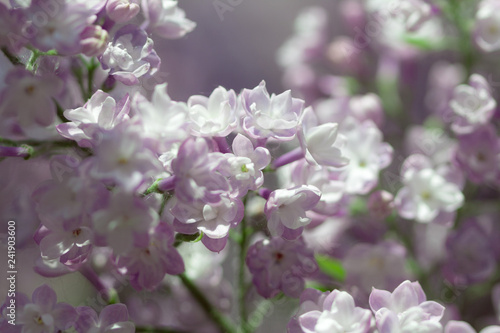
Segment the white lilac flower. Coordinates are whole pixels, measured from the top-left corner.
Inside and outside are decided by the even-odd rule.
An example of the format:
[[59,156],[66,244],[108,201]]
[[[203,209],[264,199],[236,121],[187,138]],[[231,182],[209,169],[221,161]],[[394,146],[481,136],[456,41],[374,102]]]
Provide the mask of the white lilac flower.
[[137,93],[133,96],[132,103],[132,109],[134,113],[133,121],[137,120],[143,130],[146,143],[152,150],[160,154],[164,154],[178,146],[189,136],[190,123],[188,121],[188,108],[185,103],[172,101],[167,92],[167,84],[166,83],[155,86],[151,101],[147,100],[142,94]]
[[273,236],[280,236],[291,240],[296,239],[301,235],[303,228],[311,222],[311,219],[306,216],[306,212],[314,208],[321,198],[321,192],[316,187],[308,185],[287,189],[279,189],[274,191],[270,194],[264,211],[268,219],[268,228]]
[[344,291],[334,290],[324,298],[322,308],[310,311],[303,314],[298,317],[298,321],[303,333],[341,333],[345,332],[360,333],[366,333],[370,332],[372,316],[369,310],[355,306],[354,300],[351,295]]
[[[29,25],[26,30],[30,36],[30,40],[33,45],[42,51],[56,50],[59,54],[68,55],[73,55],[79,53],[81,49],[80,44],[80,35],[86,27],[93,23],[95,20],[99,5],[96,8],[88,7],[79,1],[68,0],[58,1],[57,5],[52,7],[46,0],[33,0],[30,6],[27,10],[27,14],[29,21]],[[40,13],[45,13],[49,11],[50,15],[41,16]],[[44,18],[48,21],[40,21]],[[45,24],[40,23],[45,22]]]
[[139,128],[128,123],[122,123],[110,130],[101,133],[99,142],[95,149],[95,155],[87,160],[90,165],[90,175],[97,179],[114,184],[127,191],[132,192],[137,190],[149,177],[159,175],[162,171],[161,164],[153,152],[148,149],[144,146],[144,140]]
[[58,132],[64,137],[74,140],[82,147],[92,147],[98,144],[100,130],[109,130],[113,128],[118,124],[129,119],[130,101],[127,95],[122,100],[117,103],[115,99],[108,94],[98,89],[84,106],[74,109],[64,111],[64,115],[70,122],[59,124],[57,127]]
[[189,117],[192,123],[192,130],[193,134],[199,136],[218,137],[222,137],[226,136],[236,128],[238,119],[236,115],[237,98],[233,90],[228,91],[222,87],[217,87],[209,97],[197,95],[191,96],[188,101],[189,113]]
[[56,119],[56,107],[53,98],[63,90],[63,82],[56,77],[48,75],[36,76],[30,72],[21,68],[14,68],[9,72],[5,78],[6,87],[0,93],[0,114],[4,118],[12,118],[17,122],[26,136],[38,139],[42,139],[47,137],[47,130],[53,126]]
[[301,128],[298,132],[298,138],[302,150],[308,163],[316,166],[318,165],[336,167],[342,167],[347,165],[349,161],[343,154],[342,149],[346,138],[342,135],[338,135],[338,129],[339,125],[336,123],[325,123],[319,125],[311,107],[305,109],[300,121]]
[[443,315],[444,307],[438,303],[433,301],[427,301],[426,296],[419,283],[406,280],[397,287],[392,293],[388,291],[374,288],[370,295],[369,302],[372,310],[375,314],[376,322],[377,327],[380,333],[392,333],[396,332],[405,333],[440,333],[443,329],[439,321]]
[[138,85],[140,78],[146,75],[154,75],[158,70],[160,66],[161,60],[153,49],[154,45],[153,40],[149,38],[146,32],[135,25],[130,24],[123,27],[117,31],[112,42],[110,42],[100,59],[103,69],[110,69],[110,74],[117,80],[126,85]]
[[135,325],[129,321],[129,316],[127,308],[124,304],[112,304],[105,307],[100,311],[99,316],[92,307],[84,306],[80,306],[76,308],[79,317],[75,323],[75,328],[78,333],[112,333],[116,332],[125,333],[135,333]]
[[453,97],[450,102],[450,106],[454,113],[451,127],[454,132],[458,134],[467,134],[474,131],[481,126],[486,125],[493,116],[497,104],[491,93],[491,87],[483,76],[474,73],[469,80],[469,84],[463,84],[456,87],[453,93]]
[[481,50],[488,52],[493,52],[500,49],[500,7],[497,1],[491,0],[484,0],[480,2],[476,15],[474,34],[474,40]]
[[392,160],[393,148],[387,143],[383,141],[383,135],[373,122],[369,121],[359,122],[353,118],[348,118],[343,123],[340,131],[345,137],[345,144],[342,150],[345,157],[349,160],[349,164],[340,170],[340,179],[344,180],[346,185],[345,189],[347,193],[354,194],[366,194],[375,187],[378,181],[380,171],[389,166]]
[[251,90],[245,88],[241,94],[242,104],[246,114],[243,120],[243,128],[248,135],[256,139],[260,139],[275,138],[282,141],[289,141],[293,139],[297,131],[297,127],[300,118],[303,111],[304,101],[296,98],[292,98],[290,90],[278,95],[269,95],[264,81],[262,81],[259,86]]
[[186,18],[184,10],[178,8],[178,0],[142,0],[142,8],[146,21],[146,28],[148,32],[154,33],[161,37],[172,39],[180,38],[192,31],[196,27],[196,23]]
[[104,238],[105,244],[111,247],[115,255],[121,255],[126,254],[133,250],[136,246],[140,246],[149,233],[150,228],[154,228],[158,223],[158,215],[154,209],[143,199],[122,191],[116,190],[112,193],[108,205],[95,212],[92,217],[93,227],[96,233]]
[[[405,170],[402,170],[402,174],[404,186],[397,194],[395,200],[395,204],[399,213],[403,218],[417,220],[415,221],[426,223],[434,221],[442,213],[453,213],[463,205],[464,197],[458,185],[448,180],[441,175],[429,165],[409,166]],[[409,157],[406,161],[410,161]]]

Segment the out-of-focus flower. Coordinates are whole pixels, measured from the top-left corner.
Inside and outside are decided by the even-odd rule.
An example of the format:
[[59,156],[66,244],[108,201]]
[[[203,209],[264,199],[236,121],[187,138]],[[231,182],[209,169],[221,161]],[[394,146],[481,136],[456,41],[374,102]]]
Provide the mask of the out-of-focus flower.
[[[56,50],[59,54],[68,55],[73,55],[78,53],[82,50],[80,44],[81,38],[80,36],[84,29],[94,22],[96,18],[94,10],[77,1],[64,0],[59,2],[55,6],[47,0],[33,0],[27,12],[29,22],[29,26],[25,28],[25,35],[30,36],[30,42],[36,47],[42,51]],[[45,14],[47,10],[50,11],[50,16]]]
[[[395,199],[395,203],[399,213],[403,218],[410,219],[414,219],[419,222],[427,223],[433,221],[442,213],[453,213],[463,205],[464,197],[460,189],[456,184],[449,181],[442,176],[434,169],[429,165],[410,165],[407,169],[402,171],[404,187],[398,191]],[[417,156],[412,154],[406,161],[410,161],[412,156]]]
[[167,84],[166,83],[155,86],[151,101],[148,101],[142,94],[138,93],[133,96],[132,103],[132,109],[134,112],[133,121],[137,120],[139,124],[143,129],[146,145],[152,150],[159,154],[163,154],[168,152],[184,141],[189,135],[190,124],[188,121],[188,108],[186,103],[172,101],[167,92]]
[[307,248],[302,238],[292,241],[285,240],[280,237],[275,237],[269,240],[260,240],[249,248],[246,259],[248,267],[253,276],[252,280],[259,294],[267,299],[276,296],[281,290],[286,295],[292,297],[299,297],[304,288],[305,283],[303,279],[316,273],[318,267],[313,255],[313,251]]
[[184,264],[180,255],[177,250],[173,245],[174,241],[174,234],[172,229],[167,223],[161,223],[149,234],[149,243],[145,246],[136,247],[125,255],[119,256],[115,259],[116,264],[130,279],[132,286],[137,290],[154,290],[159,286],[166,274],[176,275],[184,272]]
[[303,228],[311,222],[311,219],[306,216],[307,211],[313,209],[320,199],[322,193],[314,186],[303,185],[303,186],[287,189],[279,189],[274,191],[270,194],[264,211],[268,219],[268,228],[273,236],[282,236],[283,238],[291,240],[296,239],[301,235]]
[[[462,321],[460,321],[450,320],[446,325],[444,329],[444,333],[476,333],[476,330],[466,322]],[[486,327],[479,331],[479,333],[499,333],[500,331],[500,326],[490,326]]]
[[492,52],[500,49],[500,16],[499,11],[500,7],[497,1],[489,0],[484,0],[480,2],[478,10],[476,14],[476,18],[474,32],[474,39],[478,47],[485,52]]
[[394,206],[394,196],[390,193],[386,191],[380,190],[372,193],[368,200],[368,208],[370,213],[375,217],[383,219],[389,216],[393,212]]
[[393,152],[393,148],[387,143],[382,141],[383,137],[382,133],[372,121],[365,121],[361,123],[352,118],[348,118],[341,124],[340,133],[345,136],[345,145],[342,150],[346,158],[349,159],[349,164],[340,171],[340,179],[344,180],[346,185],[345,189],[347,193],[354,194],[366,194],[375,187],[378,181],[380,171],[391,164]]
[[143,246],[147,243],[149,230],[158,224],[158,215],[152,207],[144,200],[131,194],[115,190],[112,194],[108,205],[102,209],[95,212],[92,217],[93,227],[98,236],[102,236],[103,245],[107,245],[111,247],[115,255],[123,255],[128,253],[133,250],[136,246]]
[[114,76],[116,80],[121,82],[126,85],[135,85],[139,84],[139,78],[148,75],[154,75],[158,70],[160,66],[161,60],[153,49],[154,45],[153,40],[149,38],[146,32],[135,25],[130,24],[123,27],[117,31],[112,42],[110,42],[103,54],[100,58],[103,69],[111,69],[110,74]]
[[139,128],[124,122],[109,130],[101,133],[99,142],[95,149],[95,155],[87,160],[90,165],[90,175],[97,179],[117,185],[124,190],[131,192],[136,191],[149,177],[159,175],[162,171],[161,164],[152,151],[144,147],[144,143],[142,135]]
[[63,90],[63,82],[56,77],[48,75],[40,76],[36,76],[26,70],[18,68],[13,68],[7,75],[5,79],[7,87],[2,90],[0,94],[0,113],[3,118],[12,118],[16,120],[26,136],[39,139],[47,138],[46,128],[54,124],[56,117],[56,106],[52,98]]
[[66,303],[57,303],[57,297],[55,292],[47,285],[43,285],[34,290],[32,297],[32,302],[24,305],[21,311],[16,314],[17,318],[16,322],[18,325],[22,325],[22,332],[55,332],[59,330],[63,331],[72,327],[77,319],[77,312],[72,306]]
[[78,318],[75,324],[75,328],[78,333],[112,333],[116,332],[125,333],[135,333],[135,326],[129,319],[127,308],[124,304],[111,304],[102,309],[98,316],[96,312],[91,307],[83,306],[77,307],[76,310],[78,314]]
[[491,89],[488,83],[484,77],[478,74],[474,74],[470,77],[468,85],[464,84],[456,87],[453,93],[453,98],[450,102],[450,106],[454,113],[453,118],[448,120],[452,122],[451,129],[458,134],[467,134],[476,130],[480,127],[487,124],[493,116],[497,104],[491,93]]
[[491,243],[488,239],[489,237],[487,230],[483,230],[480,224],[475,220],[469,220],[457,230],[450,233],[446,241],[447,255],[447,259],[443,267],[443,273],[446,279],[451,283],[455,285],[467,285],[485,281],[494,273],[496,265],[496,260]]
[[178,0],[142,0],[142,8],[146,21],[147,31],[159,35],[160,37],[172,39],[180,38],[192,31],[196,27],[196,23],[186,18],[184,10],[178,8]]
[[418,282],[411,282],[407,280],[400,284],[392,293],[388,291],[374,288],[370,295],[369,303],[372,310],[375,314],[376,321],[376,325],[380,333],[407,332],[417,332],[438,333],[442,332],[442,327],[439,321],[443,315],[444,307],[438,303],[433,301],[427,301],[425,293]]
[[25,11],[18,9],[9,8],[4,4],[0,3],[0,47],[6,47],[16,52],[20,50],[27,42],[27,40],[21,36],[22,29],[25,22]]
[[456,149],[454,158],[460,169],[464,171],[468,179],[475,183],[484,183],[493,184],[499,181],[500,173],[500,140],[493,125],[488,125],[478,129],[471,134],[461,135],[459,138],[459,144]]
[[347,253],[343,260],[343,264],[346,271],[346,280],[347,284],[359,290],[359,299],[365,301],[372,288],[391,289],[396,287],[403,281],[411,277],[406,265],[407,254],[404,246],[392,241],[385,241],[375,245],[363,243],[356,244]]

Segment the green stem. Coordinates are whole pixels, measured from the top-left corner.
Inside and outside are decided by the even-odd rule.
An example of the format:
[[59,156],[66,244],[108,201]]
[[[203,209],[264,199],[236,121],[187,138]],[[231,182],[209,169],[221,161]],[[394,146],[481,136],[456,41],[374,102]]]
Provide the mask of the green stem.
[[16,66],[17,65],[24,65],[18,58],[9,51],[7,47],[2,47],[1,49],[4,54],[11,63]]
[[200,305],[205,312],[221,330],[221,332],[228,333],[237,333],[237,331],[231,322],[223,315],[217,310],[215,306],[211,304],[200,289],[184,274],[177,275],[184,285]]
[[88,75],[87,86],[87,100],[91,98],[93,94],[93,82],[95,71],[97,70],[98,66],[93,57],[90,62],[87,66]]

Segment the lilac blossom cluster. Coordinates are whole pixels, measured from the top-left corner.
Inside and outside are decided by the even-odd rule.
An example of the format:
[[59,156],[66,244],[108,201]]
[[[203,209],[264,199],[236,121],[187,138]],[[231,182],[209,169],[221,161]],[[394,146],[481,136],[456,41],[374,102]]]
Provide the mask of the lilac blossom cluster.
[[[270,94],[265,81],[239,92],[219,86],[206,96],[194,94],[185,101],[172,100],[160,75],[161,60],[154,48],[159,39],[180,39],[197,27],[174,0],[12,0],[8,5],[0,2],[0,46],[7,64],[0,91],[0,160],[34,160],[50,172],[36,181],[26,196],[13,198],[8,218],[23,216],[32,228],[20,244],[26,247],[36,244],[39,254],[32,272],[49,279],[77,273],[94,285],[101,305],[57,303],[56,292],[46,284],[35,289],[30,300],[23,292],[7,298],[1,309],[0,331],[29,333],[66,332],[91,333],[171,331],[249,333],[259,328],[251,319],[262,303],[299,298],[300,306],[288,324],[288,332],[425,333],[500,332],[499,223],[500,145],[496,83],[491,80],[496,51],[500,50],[499,4],[493,0],[471,1],[405,0],[343,0],[339,5],[345,35],[330,36],[330,13],[319,7],[307,8],[297,17],[294,34],[277,53],[287,91]],[[9,319],[9,305],[16,303],[16,326]],[[235,259],[234,273],[227,261]]]

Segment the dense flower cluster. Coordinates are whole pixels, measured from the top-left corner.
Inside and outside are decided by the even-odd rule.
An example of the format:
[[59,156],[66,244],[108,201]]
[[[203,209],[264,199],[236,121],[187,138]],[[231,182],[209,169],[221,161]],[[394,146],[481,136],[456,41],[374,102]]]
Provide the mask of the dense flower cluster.
[[[57,303],[56,292],[46,284],[35,289],[30,299],[22,293],[9,294],[1,309],[0,332],[27,333],[77,332],[91,333],[171,331],[249,333],[255,329],[251,314],[284,299],[300,298],[300,307],[288,324],[288,332],[425,333],[500,332],[499,223],[500,152],[498,86],[488,73],[500,74],[490,65],[500,49],[500,6],[497,0],[470,1],[404,0],[343,0],[339,5],[345,36],[330,36],[328,11],[319,7],[306,8],[296,19],[294,35],[282,45],[277,56],[287,90],[278,94],[269,92],[266,82],[238,91],[219,86],[205,95],[193,95],[185,101],[172,100],[160,75],[161,61],[154,44],[185,36],[197,27],[175,0],[15,0],[0,2],[0,40],[2,68],[0,72],[0,162],[20,165],[11,167],[16,184],[29,183],[23,196],[11,198],[2,194],[9,207],[0,217],[27,221],[19,235],[19,247],[30,248],[34,241],[40,253],[32,271],[48,279],[78,272],[94,286],[103,305]],[[26,172],[21,158],[36,161],[37,172]],[[9,306],[16,303],[15,315]]]

